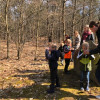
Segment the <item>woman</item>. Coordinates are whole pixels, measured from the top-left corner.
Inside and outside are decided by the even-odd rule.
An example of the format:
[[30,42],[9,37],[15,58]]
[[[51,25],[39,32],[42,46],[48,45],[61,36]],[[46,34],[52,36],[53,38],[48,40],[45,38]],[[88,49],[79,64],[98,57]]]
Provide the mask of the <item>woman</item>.
[[75,50],[79,48],[81,40],[80,36],[78,31],[75,31],[74,33],[75,39],[74,44],[75,42],[74,47]]
[[82,35],[81,44],[86,41],[92,40],[93,41],[94,41],[94,37],[89,27],[89,25],[86,25],[84,28],[83,34]]

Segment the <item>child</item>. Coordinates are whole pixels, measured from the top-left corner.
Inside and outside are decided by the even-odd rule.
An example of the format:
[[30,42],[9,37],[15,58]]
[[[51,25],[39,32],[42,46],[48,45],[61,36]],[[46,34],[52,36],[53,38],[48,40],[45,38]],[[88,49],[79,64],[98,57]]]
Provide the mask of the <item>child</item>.
[[58,50],[60,54],[61,62],[62,66],[63,65],[64,55],[64,45],[63,41],[60,45],[60,46]]
[[[60,87],[59,79],[58,76],[57,71],[58,63],[57,62],[59,58],[59,52],[55,49],[57,48],[56,44],[52,44],[48,50],[47,48],[45,52],[46,58],[46,60],[47,58],[49,62],[50,74],[50,78],[51,80],[50,89],[46,92],[50,93],[54,93],[54,89],[55,87]],[[51,52],[49,55],[49,50]],[[56,86],[55,85],[56,82]]]
[[64,54],[65,64],[64,73],[67,74],[69,74],[68,67],[70,63],[71,55],[71,49],[72,51],[71,44],[72,46],[71,41],[70,39],[67,39],[65,45],[64,46],[64,50],[65,56]]
[[81,76],[80,83],[80,87],[83,92],[85,87],[86,91],[87,91],[91,90],[89,88],[89,79],[91,68],[91,60],[94,60],[95,59],[94,55],[85,55],[82,53],[86,50],[89,50],[89,46],[88,42],[84,42],[82,45],[82,49],[79,53],[77,57],[79,59],[80,63]]

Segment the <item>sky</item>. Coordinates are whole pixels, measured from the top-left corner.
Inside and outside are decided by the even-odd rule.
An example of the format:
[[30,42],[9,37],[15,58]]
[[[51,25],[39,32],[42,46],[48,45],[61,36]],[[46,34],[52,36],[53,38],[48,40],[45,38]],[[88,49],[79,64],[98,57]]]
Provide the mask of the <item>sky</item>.
[[69,0],[67,1],[66,2],[66,6],[72,5],[72,2]]

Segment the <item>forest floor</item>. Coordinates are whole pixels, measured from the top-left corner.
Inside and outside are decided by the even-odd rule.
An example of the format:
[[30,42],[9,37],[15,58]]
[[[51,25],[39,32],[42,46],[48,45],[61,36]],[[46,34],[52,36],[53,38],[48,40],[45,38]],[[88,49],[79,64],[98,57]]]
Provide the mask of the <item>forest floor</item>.
[[[34,100],[42,99],[49,100],[47,99],[54,100],[98,100],[94,97],[97,95],[100,95],[100,87],[97,87],[95,83],[92,81],[90,81],[90,91],[88,92],[81,92],[79,89],[79,77],[74,71],[73,67],[73,62],[71,62],[69,67],[70,73],[71,74],[67,75],[63,74],[63,72],[64,66],[58,66],[58,72],[61,85],[61,88],[57,88],[54,94],[47,94],[46,90],[50,87],[47,86],[50,84],[49,75],[49,69],[48,64],[45,60],[44,53],[45,47],[43,46],[39,47],[38,50],[38,57],[36,61],[34,61],[35,47],[33,43],[27,42],[24,47],[20,60],[17,60],[17,52],[15,44],[11,43],[10,44],[10,58],[8,59],[6,59],[6,42],[4,41],[0,41],[0,99],[5,100],[3,99],[10,100],[31,100],[36,99]],[[60,65],[60,62],[59,63]]]

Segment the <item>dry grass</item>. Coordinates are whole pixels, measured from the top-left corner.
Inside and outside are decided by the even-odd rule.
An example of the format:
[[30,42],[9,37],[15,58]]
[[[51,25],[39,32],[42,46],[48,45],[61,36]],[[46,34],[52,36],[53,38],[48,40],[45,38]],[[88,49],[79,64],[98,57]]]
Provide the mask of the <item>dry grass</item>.
[[[42,99],[55,99],[60,100],[58,99],[65,100],[90,100],[95,99],[94,95],[99,95],[100,91],[100,87],[96,87],[95,82],[94,84],[91,80],[90,85],[91,92],[81,92],[79,89],[79,76],[77,76],[73,69],[73,63],[70,63],[69,69],[71,73],[72,74],[67,75],[63,74],[63,72],[64,66],[59,66],[58,69],[59,78],[60,78],[61,87],[60,89],[56,89],[55,93],[50,95],[51,94],[47,94],[46,91],[48,88],[49,83],[50,85],[49,74],[49,68],[47,62],[45,61],[44,52],[45,47],[39,47],[39,51],[38,53],[39,55],[37,61],[34,61],[34,52],[35,48],[33,44],[29,42],[30,43],[26,43],[22,53],[22,56],[20,60],[18,62],[16,55],[16,46],[13,44],[10,45],[10,57],[12,57],[8,60],[3,58],[7,57],[6,56],[6,46],[5,41],[1,41],[0,60],[0,99],[10,99],[15,100],[13,99],[23,100]],[[41,53],[40,51],[41,49]]]

